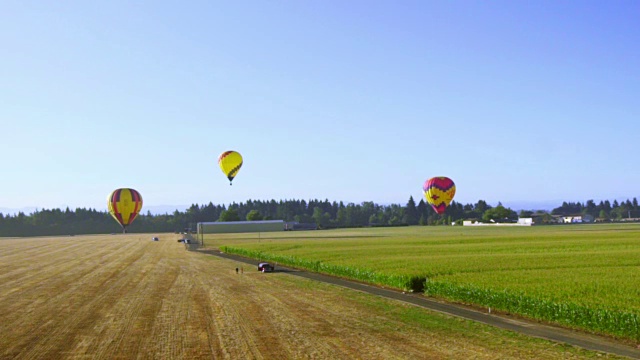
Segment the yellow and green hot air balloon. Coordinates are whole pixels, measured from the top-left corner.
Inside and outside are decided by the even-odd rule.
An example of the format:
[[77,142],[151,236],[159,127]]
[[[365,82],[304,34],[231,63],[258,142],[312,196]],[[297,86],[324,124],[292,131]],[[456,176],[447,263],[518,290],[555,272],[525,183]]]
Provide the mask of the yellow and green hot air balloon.
[[233,151],[225,151],[219,156],[218,163],[222,171],[229,180],[231,185],[234,178],[237,174],[241,167],[243,163],[243,159],[239,152]]
[[123,233],[126,233],[127,226],[130,225],[140,212],[143,204],[142,198],[139,192],[133,189],[127,188],[121,188],[113,191],[108,198],[108,209],[113,218],[123,227]]

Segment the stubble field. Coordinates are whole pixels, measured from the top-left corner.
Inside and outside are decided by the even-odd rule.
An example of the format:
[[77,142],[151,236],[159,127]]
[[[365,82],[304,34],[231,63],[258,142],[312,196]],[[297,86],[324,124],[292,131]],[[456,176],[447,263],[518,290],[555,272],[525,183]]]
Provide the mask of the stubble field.
[[[186,251],[173,234],[161,234],[159,242],[151,242],[151,235],[132,234],[49,238],[5,239],[0,241],[0,359],[130,359],[135,358],[154,359],[301,359],[305,358],[326,359],[348,358],[371,359],[469,359],[513,359],[532,358],[539,359],[613,357],[512,333],[339,287],[294,277],[283,272],[263,274],[244,265],[199,253]],[[236,274],[235,267],[243,267],[243,273]]]

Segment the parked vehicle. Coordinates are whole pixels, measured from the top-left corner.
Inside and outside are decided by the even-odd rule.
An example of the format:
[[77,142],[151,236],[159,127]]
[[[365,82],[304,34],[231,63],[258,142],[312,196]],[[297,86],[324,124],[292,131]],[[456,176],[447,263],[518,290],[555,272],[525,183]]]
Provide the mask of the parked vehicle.
[[152,241],[159,241],[159,238],[157,237],[152,237]]
[[265,272],[272,272],[276,269],[275,268],[272,264],[266,262],[262,262],[258,264],[258,271]]

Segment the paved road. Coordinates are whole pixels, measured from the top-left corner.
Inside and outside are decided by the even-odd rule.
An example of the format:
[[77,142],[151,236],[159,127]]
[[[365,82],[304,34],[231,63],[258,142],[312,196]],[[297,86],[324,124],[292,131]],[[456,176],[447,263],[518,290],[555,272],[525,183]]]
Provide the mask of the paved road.
[[[399,291],[381,288],[326,275],[278,266],[277,271],[286,272],[293,275],[340,286],[416,305],[427,309],[513,331],[535,337],[572,345],[590,350],[604,352],[640,360],[640,349],[614,342],[606,338],[580,333],[569,330],[526,321],[507,318],[470,309],[460,306],[441,302],[430,299],[420,294],[404,293]],[[258,261],[214,250],[198,250],[198,251],[228,259],[257,266]]]

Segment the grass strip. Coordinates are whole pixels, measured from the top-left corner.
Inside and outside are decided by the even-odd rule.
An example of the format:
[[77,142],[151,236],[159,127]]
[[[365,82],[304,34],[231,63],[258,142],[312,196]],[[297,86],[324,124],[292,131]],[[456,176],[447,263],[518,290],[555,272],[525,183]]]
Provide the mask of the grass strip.
[[390,274],[382,273],[369,269],[357,267],[332,264],[325,263],[321,261],[312,261],[292,256],[277,255],[260,251],[251,250],[226,246],[221,246],[220,249],[224,252],[261,260],[275,262],[284,265],[307,270],[319,273],[336,276],[378,285],[387,286],[407,291],[420,292],[422,291],[427,276],[417,276]]

